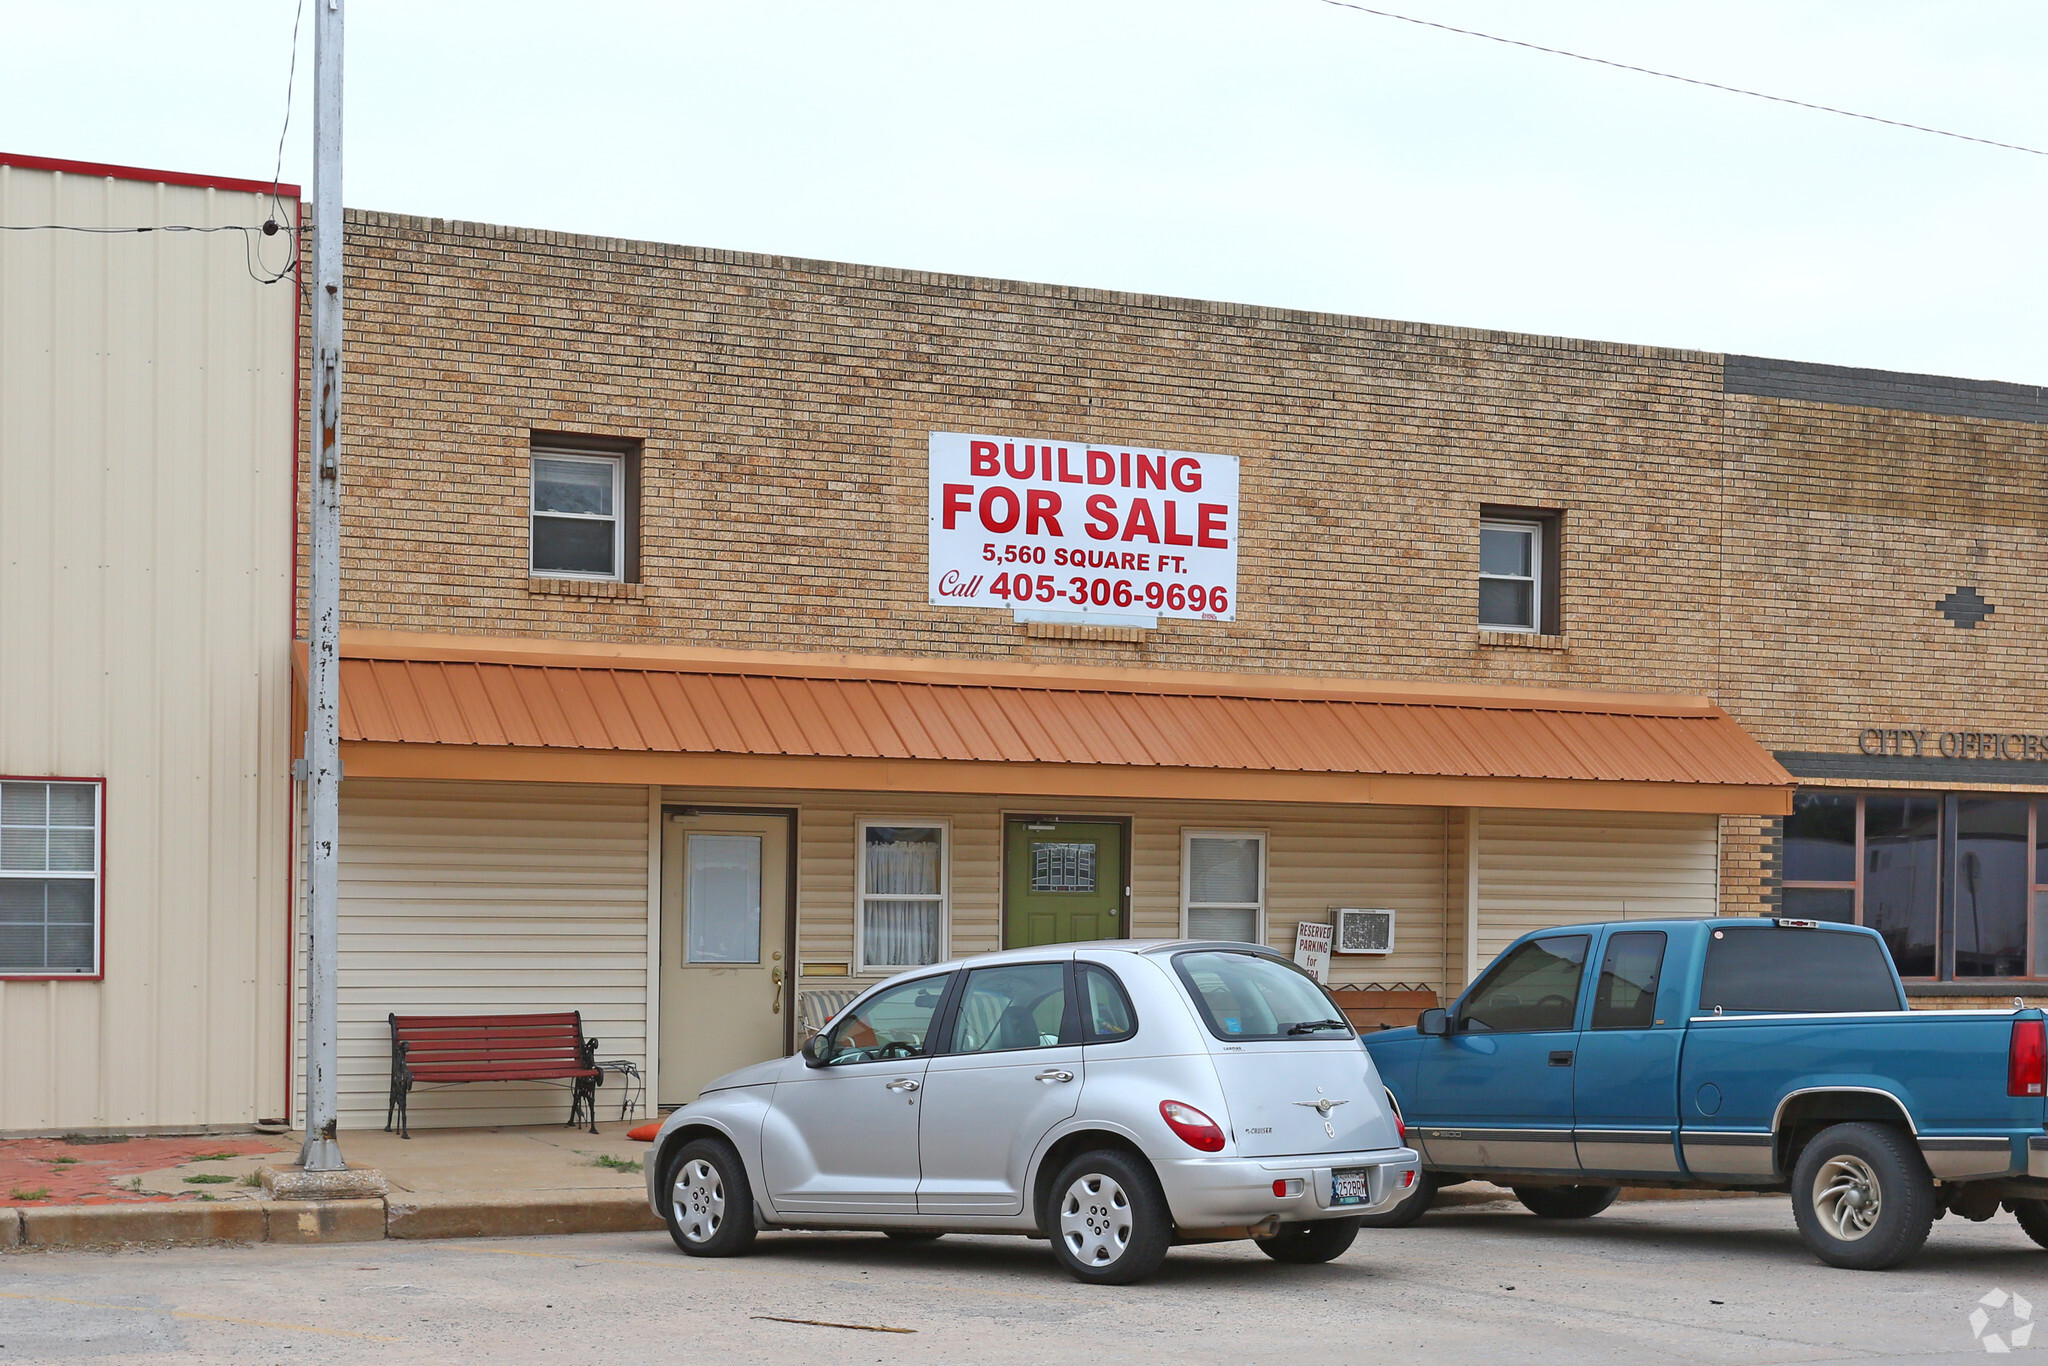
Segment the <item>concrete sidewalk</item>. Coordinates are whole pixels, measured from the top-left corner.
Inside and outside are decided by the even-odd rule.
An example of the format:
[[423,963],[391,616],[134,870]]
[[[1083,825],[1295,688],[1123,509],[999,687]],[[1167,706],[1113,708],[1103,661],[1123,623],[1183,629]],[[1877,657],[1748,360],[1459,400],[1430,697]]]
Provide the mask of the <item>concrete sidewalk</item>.
[[[630,1123],[599,1124],[599,1134],[562,1125],[417,1131],[409,1141],[377,1131],[343,1133],[343,1148],[352,1166],[376,1168],[390,1188],[382,1199],[283,1202],[266,1199],[257,1174],[263,1166],[292,1160],[300,1136],[212,1135],[176,1142],[181,1160],[137,1172],[132,1169],[167,1141],[153,1138],[94,1145],[99,1163],[109,1171],[125,1171],[102,1192],[66,1193],[0,1205],[0,1248],[158,1244],[227,1241],[313,1242],[632,1231],[662,1227],[647,1208],[640,1164],[648,1145],[625,1138]],[[26,1146],[53,1140],[0,1142],[0,1163],[19,1147],[27,1163],[50,1160],[26,1155]]]

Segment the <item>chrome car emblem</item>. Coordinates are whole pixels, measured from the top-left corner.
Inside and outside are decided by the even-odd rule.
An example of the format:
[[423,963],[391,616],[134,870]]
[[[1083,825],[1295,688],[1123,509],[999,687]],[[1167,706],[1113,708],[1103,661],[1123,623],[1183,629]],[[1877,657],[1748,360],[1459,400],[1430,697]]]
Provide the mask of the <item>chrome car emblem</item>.
[[1313,1101],[1302,1101],[1294,1102],[1297,1106],[1315,1109],[1326,1121],[1334,1108],[1350,1103],[1348,1100],[1335,1100],[1326,1097]]

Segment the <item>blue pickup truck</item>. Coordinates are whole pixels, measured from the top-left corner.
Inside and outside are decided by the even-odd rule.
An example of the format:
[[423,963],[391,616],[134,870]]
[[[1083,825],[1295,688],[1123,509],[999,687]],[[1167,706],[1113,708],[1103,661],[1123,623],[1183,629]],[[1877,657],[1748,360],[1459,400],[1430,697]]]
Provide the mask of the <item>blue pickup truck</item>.
[[1910,1012],[1882,940],[1870,929],[1798,920],[1725,919],[1580,925],[1538,931],[1513,942],[1451,1008],[1424,1011],[1416,1026],[1366,1035],[1366,1045],[1426,1166],[1413,1197],[1369,1223],[1412,1224],[1442,1187],[1478,1177],[1508,1186],[1538,1216],[1581,1219],[1603,1210],[1624,1186],[1789,1191],[1801,1236],[1824,1262],[1861,1270],[1895,1266],[1919,1250],[1934,1219],[1950,1213],[1981,1221],[2006,1208],[2036,1242],[2048,1248],[2048,1035],[2040,1009]]

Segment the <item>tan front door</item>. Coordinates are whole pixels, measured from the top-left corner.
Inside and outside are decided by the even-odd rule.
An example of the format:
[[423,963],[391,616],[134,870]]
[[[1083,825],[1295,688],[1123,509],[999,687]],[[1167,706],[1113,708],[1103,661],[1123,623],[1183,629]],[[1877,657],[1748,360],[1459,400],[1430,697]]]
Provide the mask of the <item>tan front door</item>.
[[784,952],[787,921],[789,820],[781,816],[702,813],[666,815],[663,822],[659,1099],[660,1105],[680,1105],[695,1098],[705,1083],[734,1069],[783,1054],[788,983]]

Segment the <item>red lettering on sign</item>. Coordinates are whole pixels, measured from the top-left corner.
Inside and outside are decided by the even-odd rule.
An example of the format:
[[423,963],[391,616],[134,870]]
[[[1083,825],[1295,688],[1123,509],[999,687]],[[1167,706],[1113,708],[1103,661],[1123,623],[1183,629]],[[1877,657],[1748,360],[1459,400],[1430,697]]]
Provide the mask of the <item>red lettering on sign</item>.
[[1088,498],[1086,504],[1090,519],[1085,531],[1092,538],[1098,540],[1109,540],[1114,538],[1118,532],[1117,504],[1113,497],[1098,494]]
[[1149,457],[1142,454],[1137,455],[1137,487],[1142,489],[1149,486],[1162,490],[1166,490],[1166,458],[1163,453],[1155,457]]
[[1228,549],[1230,544],[1223,534],[1227,508],[1225,504],[1198,504],[1198,544],[1204,548]]
[[1105,451],[1091,449],[1087,453],[1087,482],[1096,485],[1108,484],[1114,481],[1116,474],[1116,463],[1113,457]]
[[1058,451],[1058,480],[1062,482],[1083,483],[1083,476],[1078,473],[1070,473],[1068,467],[1068,448],[1060,447]]
[[1149,500],[1139,498],[1134,500],[1129,517],[1124,526],[1122,540],[1130,541],[1141,535],[1156,545],[1160,539]]
[[[979,501],[979,516],[984,528],[992,533],[1006,533],[1013,529],[1019,521],[1020,509],[1017,497],[1009,488],[997,484],[984,491]],[[992,513],[992,505],[999,499],[1005,501],[1008,509],[1006,519],[998,521]]]
[[999,474],[998,449],[995,443],[984,441],[972,441],[970,445],[970,473],[977,477],[992,477]]
[[1178,533],[1177,522],[1177,503],[1174,499],[1163,500],[1165,517],[1165,528],[1164,539],[1167,544],[1176,545],[1193,545],[1193,536]]
[[1018,460],[1014,443],[1005,443],[1004,450],[1006,471],[1011,478],[1028,481],[1034,473],[1036,458],[1034,447],[1026,445],[1021,465]]
[[1200,491],[1202,484],[1200,461],[1190,458],[1184,458],[1173,462],[1171,469],[1172,486],[1177,490],[1191,493]]
[[1041,524],[1045,529],[1045,533],[1056,537],[1064,535],[1055,516],[1061,509],[1061,497],[1054,491],[1033,489],[1026,492],[1026,516],[1025,535],[1040,534]]
[[967,484],[949,484],[942,485],[942,525],[945,530],[955,530],[957,513],[969,511],[972,506],[973,485]]

